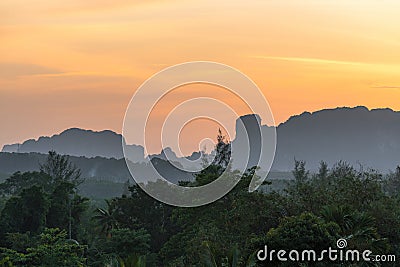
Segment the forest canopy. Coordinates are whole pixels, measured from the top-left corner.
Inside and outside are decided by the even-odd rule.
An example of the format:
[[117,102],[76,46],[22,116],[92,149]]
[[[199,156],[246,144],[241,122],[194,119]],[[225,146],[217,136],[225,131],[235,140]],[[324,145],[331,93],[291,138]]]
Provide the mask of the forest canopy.
[[[82,181],[79,170],[65,157],[51,151],[38,172],[15,173],[0,185],[1,198],[0,241],[0,266],[263,266],[254,254],[265,245],[281,249],[313,249],[319,251],[329,246],[334,247],[339,238],[346,239],[349,249],[368,249],[377,254],[392,254],[399,258],[400,244],[400,168],[386,176],[373,170],[358,169],[344,162],[339,162],[331,168],[322,161],[318,173],[312,173],[306,169],[306,162],[295,160],[292,180],[284,181],[284,186],[276,191],[268,180],[258,191],[250,193],[247,189],[256,167],[248,170],[233,190],[214,203],[196,208],[178,208],[161,203],[149,196],[137,184],[129,185],[121,196],[106,200],[101,205],[79,194],[78,186]],[[199,186],[215,180],[226,166],[214,161],[210,166],[195,175],[194,181],[182,183],[187,186]],[[320,262],[311,266],[343,266],[333,262]],[[281,262],[271,262],[272,266],[291,266]]]

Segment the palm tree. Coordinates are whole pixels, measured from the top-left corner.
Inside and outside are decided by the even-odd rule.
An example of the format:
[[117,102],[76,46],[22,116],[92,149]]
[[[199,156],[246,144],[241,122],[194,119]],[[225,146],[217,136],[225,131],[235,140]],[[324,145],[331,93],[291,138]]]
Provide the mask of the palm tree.
[[119,259],[119,261],[120,267],[146,267],[146,258],[145,256],[141,256],[134,254],[135,255],[130,255],[130,256],[124,259]]
[[229,251],[227,256],[221,257],[216,256],[216,252],[211,248],[209,242],[204,241],[202,245],[204,249],[204,253],[202,256],[204,266],[209,267],[237,267],[239,266],[252,267],[256,266],[256,261],[255,254],[252,254],[244,264],[245,265],[240,265],[240,252],[236,245],[232,247]]
[[387,240],[380,237],[375,226],[375,221],[373,217],[364,212],[353,211],[341,206],[338,207],[334,206],[326,206],[322,209],[321,216],[327,221],[335,222],[340,228],[340,233],[341,237],[347,240],[349,246],[359,249],[372,249],[374,253],[385,252]]
[[108,266],[106,267],[146,267],[146,256],[142,256],[135,254],[133,254],[124,259],[120,258],[115,258],[111,259],[110,263],[106,265]]
[[100,232],[106,236],[109,239],[112,235],[112,230],[118,228],[118,222],[116,218],[115,217],[115,210],[114,206],[111,201],[107,200],[106,201],[107,207],[106,209],[98,208],[95,210],[96,214],[93,217],[94,220],[97,220],[101,229]]

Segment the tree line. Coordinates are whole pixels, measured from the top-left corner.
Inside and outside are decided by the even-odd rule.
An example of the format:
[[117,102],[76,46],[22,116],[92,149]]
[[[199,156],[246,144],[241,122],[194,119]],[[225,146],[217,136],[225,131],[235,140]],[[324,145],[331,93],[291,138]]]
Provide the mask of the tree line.
[[[319,252],[329,246],[334,247],[339,238],[346,239],[349,249],[370,250],[375,254],[392,254],[400,258],[400,166],[392,173],[384,175],[376,171],[353,167],[342,161],[329,168],[323,161],[317,173],[307,171],[305,162],[295,160],[293,172],[294,179],[289,181],[283,191],[262,191],[248,192],[248,186],[256,168],[248,169],[233,190],[216,202],[196,208],[178,208],[161,203],[149,196],[136,184],[129,186],[122,196],[106,200],[103,206],[95,206],[92,201],[79,195],[78,185],[83,182],[79,170],[69,162],[68,158],[51,151],[38,172],[15,173],[0,185],[1,199],[0,240],[0,266],[219,266],[265,266],[256,259],[256,252],[266,245],[277,249],[300,250],[313,249]],[[229,147],[224,139],[219,137],[217,147],[222,154],[206,168],[195,175],[194,181],[181,183],[186,186],[201,186],[214,180],[228,167]],[[301,266],[369,266],[371,262],[349,262],[345,263],[325,262],[300,262]],[[272,261],[270,266],[294,266],[288,263]],[[238,179],[236,172],[231,171],[232,179]],[[386,266],[395,266],[395,263],[386,263]],[[268,180],[262,187],[270,186]]]

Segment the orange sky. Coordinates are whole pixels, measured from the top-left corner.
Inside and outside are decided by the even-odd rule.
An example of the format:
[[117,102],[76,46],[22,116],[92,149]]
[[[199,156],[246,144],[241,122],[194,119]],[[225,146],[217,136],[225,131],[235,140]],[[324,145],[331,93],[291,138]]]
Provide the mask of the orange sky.
[[97,130],[108,129],[121,132],[123,115],[131,96],[137,87],[150,76],[168,66],[188,61],[201,60],[215,61],[233,66],[252,78],[262,90],[270,104],[277,123],[285,121],[289,116],[303,112],[335,107],[364,105],[371,108],[384,107],[400,110],[400,1],[355,0],[345,1],[302,1],[288,0],[266,1],[168,1],[88,0],[51,1],[1,0],[0,6],[0,145],[57,133],[69,127],[78,127]]

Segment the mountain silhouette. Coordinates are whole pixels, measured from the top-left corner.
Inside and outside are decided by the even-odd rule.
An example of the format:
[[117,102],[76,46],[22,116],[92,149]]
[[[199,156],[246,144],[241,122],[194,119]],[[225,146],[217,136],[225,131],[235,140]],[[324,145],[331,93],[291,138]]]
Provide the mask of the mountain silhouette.
[[400,162],[400,112],[396,112],[390,109],[375,109],[371,110],[361,106],[353,108],[339,108],[319,111],[311,113],[306,112],[298,116],[292,117],[277,128],[277,149],[273,168],[279,170],[292,169],[294,158],[305,161],[310,169],[317,169],[321,160],[331,165],[340,161],[345,161],[353,165],[361,165],[383,171],[393,170]]
[[[285,122],[276,127],[277,139],[276,153],[272,169],[284,171],[292,170],[294,159],[307,161],[307,167],[313,170],[317,169],[322,159],[330,165],[342,160],[354,165],[360,165],[373,168],[382,171],[393,169],[400,164],[400,113],[389,109],[376,109],[370,110],[365,107],[360,106],[352,108],[346,107],[322,110],[311,113],[307,112],[291,117]],[[122,135],[109,131],[97,132],[73,128],[51,137],[42,137],[37,140],[28,140],[21,144],[8,145],[4,146],[2,152],[14,152],[27,153],[31,152],[44,153],[53,150],[61,154],[65,154],[74,156],[115,158],[119,159],[123,158],[122,147]],[[237,119],[243,123],[244,127],[237,127],[237,135],[234,143],[244,142],[243,136],[248,133],[250,144],[249,167],[255,165],[260,154],[261,138],[261,133],[268,138],[268,134],[273,128],[262,124],[261,120],[258,115],[250,114]],[[144,148],[139,145],[129,145],[129,151],[134,162],[144,162]],[[152,159],[156,157],[165,160],[166,156],[176,162],[181,161],[170,148],[166,148],[159,153],[148,157]],[[198,158],[200,154],[195,151],[192,156],[185,159]],[[262,168],[268,167],[261,163]]]
[[[122,141],[122,135],[116,133],[108,130],[98,132],[94,131],[75,128],[71,128],[66,130],[59,134],[51,137],[41,137],[37,140],[30,139],[21,144],[5,145],[2,150],[2,152],[8,152],[29,153],[31,152],[47,154],[49,151],[53,150],[60,154],[75,156],[96,157],[114,158],[119,159],[123,158]],[[135,162],[139,162],[144,160],[144,150],[142,146],[134,145],[129,145],[127,148],[132,155],[134,155]]]

